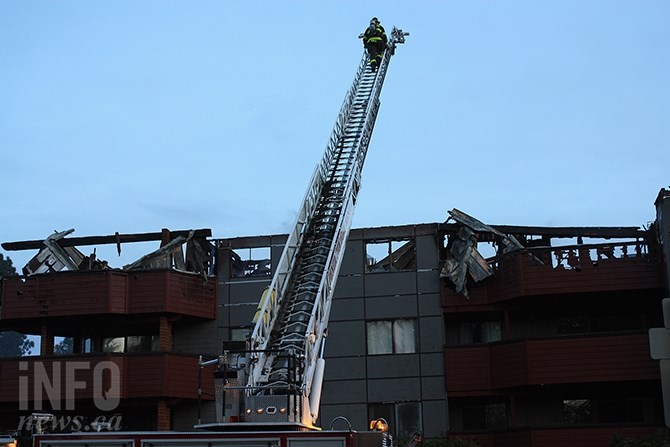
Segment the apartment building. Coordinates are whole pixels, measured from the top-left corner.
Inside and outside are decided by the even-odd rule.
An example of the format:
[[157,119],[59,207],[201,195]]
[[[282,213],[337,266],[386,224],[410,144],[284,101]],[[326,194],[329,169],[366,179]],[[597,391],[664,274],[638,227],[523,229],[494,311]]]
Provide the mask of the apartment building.
[[[661,190],[655,203],[658,219],[649,227],[533,227],[485,224],[454,209],[448,222],[356,229],[350,232],[332,306],[325,351],[326,367],[320,414],[321,427],[364,429],[371,419],[383,417],[401,439],[419,431],[427,437],[449,436],[475,439],[483,446],[607,446],[613,435],[645,436],[665,426],[659,362],[650,356],[648,329],[663,326],[661,300],[667,296],[669,251],[664,243],[669,232],[670,192]],[[101,413],[94,385],[99,364],[101,383],[117,383],[115,407],[105,415],[116,415],[121,429],[189,429],[214,417],[212,368],[199,368],[199,359],[215,358],[228,346],[240,346],[248,336],[261,294],[268,286],[286,240],[286,234],[211,240],[195,244],[207,257],[187,248],[185,258],[173,233],[163,232],[160,252],[129,269],[80,270],[41,272],[3,280],[0,328],[41,336],[41,356],[0,360],[0,427],[11,430],[19,418],[37,410],[59,415],[78,414],[90,419]],[[66,374],[74,374],[82,384],[67,395]],[[72,340],[67,352],[54,352],[55,340]],[[65,248],[92,242],[63,238],[58,243]],[[48,380],[34,385],[45,373]]]

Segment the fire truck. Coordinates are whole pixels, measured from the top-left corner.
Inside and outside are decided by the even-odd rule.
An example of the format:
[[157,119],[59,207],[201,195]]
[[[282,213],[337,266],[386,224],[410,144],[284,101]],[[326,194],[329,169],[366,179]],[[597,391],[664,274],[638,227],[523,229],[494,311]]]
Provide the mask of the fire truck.
[[[394,443],[384,420],[372,421],[369,431],[354,431],[345,418],[336,418],[328,429],[322,430],[317,425],[325,362],[323,356],[332,299],[361,182],[361,174],[380,104],[379,99],[391,58],[408,33],[394,27],[389,36],[383,57],[378,66],[371,66],[368,54],[364,52],[352,85],[346,95],[323,156],[315,170],[269,286],[262,295],[254,320],[254,329],[244,346],[225,350],[218,358],[200,362],[201,366],[216,365],[215,382],[216,395],[215,406],[216,421],[197,425],[194,432],[127,432],[96,430],[66,434],[35,434],[33,447],[175,447],[200,446],[290,447],[309,446],[334,447],[392,447]],[[334,429],[338,423],[344,428]]]

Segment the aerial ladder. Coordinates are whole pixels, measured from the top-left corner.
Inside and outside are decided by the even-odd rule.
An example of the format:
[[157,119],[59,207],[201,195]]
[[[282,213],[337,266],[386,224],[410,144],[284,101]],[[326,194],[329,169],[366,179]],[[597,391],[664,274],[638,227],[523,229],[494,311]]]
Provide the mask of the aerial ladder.
[[244,354],[226,351],[218,360],[217,376],[222,384],[217,390],[217,421],[221,426],[229,423],[280,424],[314,428],[317,421],[324,367],[323,354],[331,303],[361,182],[361,174],[380,104],[379,99],[389,64],[398,44],[403,44],[408,33],[394,27],[390,34],[382,60],[375,70],[370,64],[368,54],[364,53],[353,82],[345,98],[324,154],[313,175],[301,206],[293,229],[289,234],[269,287],[264,292],[254,319],[255,325]]

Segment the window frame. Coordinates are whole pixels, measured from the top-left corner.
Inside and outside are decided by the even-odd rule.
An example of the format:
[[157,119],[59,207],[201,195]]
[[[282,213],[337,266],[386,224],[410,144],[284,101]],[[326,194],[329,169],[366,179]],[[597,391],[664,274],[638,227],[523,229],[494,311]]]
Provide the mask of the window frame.
[[[414,237],[397,237],[395,238],[378,238],[365,240],[363,244],[364,248],[364,259],[365,263],[364,270],[365,274],[417,271],[417,264],[416,241]],[[382,257],[378,259],[370,254],[378,251],[372,250],[368,246],[380,246],[387,245],[386,250]],[[409,253],[411,253],[411,257],[403,259]],[[397,268],[399,265],[404,266],[401,268]],[[404,264],[398,264],[402,261]],[[387,262],[382,262],[388,260]]]
[[[389,430],[396,438],[409,438],[415,432],[423,433],[423,414],[421,401],[398,401],[394,402],[386,402],[368,403],[368,420],[373,420],[383,418],[389,424]],[[414,414],[417,422],[415,427],[411,427],[411,424],[404,421],[400,423],[401,417],[401,410],[414,405]]]
[[[418,319],[414,318],[397,318],[395,319],[388,319],[370,320],[366,321],[366,349],[367,355],[373,356],[380,355],[394,355],[415,354],[419,352]],[[412,334],[411,345],[411,350],[407,350],[402,342],[407,340],[407,337],[399,338],[401,329],[400,325],[404,322],[411,322],[412,326],[411,330]],[[387,344],[385,342],[382,348],[389,346],[391,351],[385,350],[383,352],[370,343],[373,339],[379,341],[379,337],[390,337]],[[375,330],[371,330],[371,326],[380,324],[381,322],[389,325],[390,329],[387,334]]]

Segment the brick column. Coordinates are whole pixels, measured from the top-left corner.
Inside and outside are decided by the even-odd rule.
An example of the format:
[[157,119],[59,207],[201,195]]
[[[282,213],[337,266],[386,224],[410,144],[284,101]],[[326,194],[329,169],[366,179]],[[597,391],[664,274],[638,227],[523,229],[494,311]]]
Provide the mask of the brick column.
[[159,399],[157,406],[157,431],[167,431],[171,429],[171,425],[170,421],[171,417],[171,411],[165,399]]
[[40,352],[40,356],[50,356],[54,354],[54,337],[53,330],[48,327],[44,325],[41,328]]
[[172,352],[172,322],[168,320],[168,318],[161,315],[159,325],[159,350],[162,352]]

